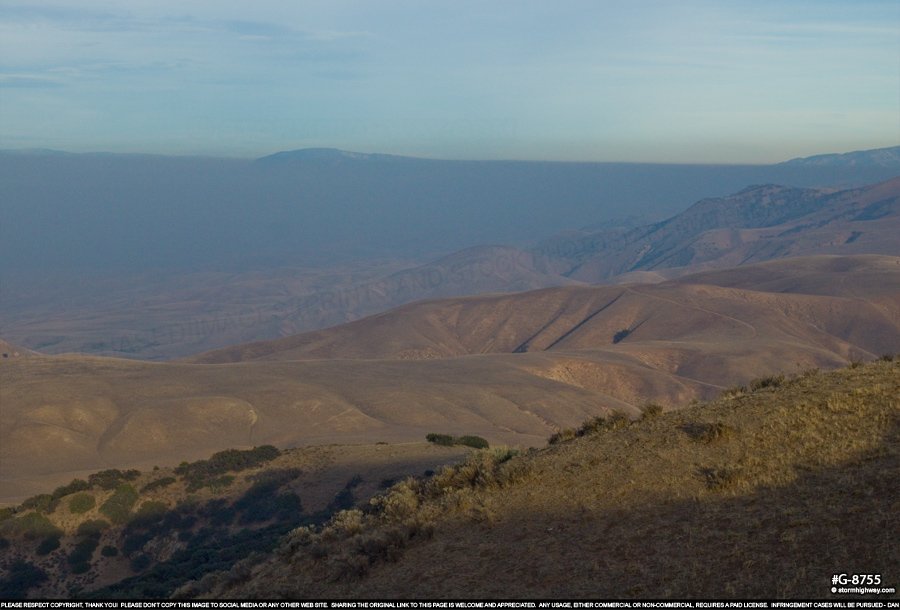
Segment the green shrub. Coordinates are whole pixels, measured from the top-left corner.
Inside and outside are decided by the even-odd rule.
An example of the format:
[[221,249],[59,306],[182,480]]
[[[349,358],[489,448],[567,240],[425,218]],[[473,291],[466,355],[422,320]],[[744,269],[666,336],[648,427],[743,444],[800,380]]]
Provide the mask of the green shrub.
[[430,433],[425,436],[427,441],[438,445],[449,446],[454,445],[454,439],[451,435],[434,433]]
[[215,493],[223,491],[229,487],[234,481],[236,477],[229,475],[217,476],[219,477],[207,478],[190,479],[185,489],[190,492],[195,491],[204,487],[208,487]]
[[107,516],[115,524],[123,524],[127,522],[130,516],[132,507],[136,502],[139,496],[136,490],[130,484],[122,484],[117,487],[115,493],[99,508],[100,512]]
[[51,495],[54,500],[81,491],[89,490],[91,486],[87,481],[80,479],[75,479],[66,486],[57,487]]
[[48,512],[53,501],[53,497],[49,494],[41,494],[30,497],[21,503],[21,508],[26,509],[32,509],[41,512]]
[[187,487],[188,491],[194,491],[215,483],[221,485],[222,481],[221,476],[229,472],[236,472],[259,466],[276,458],[282,453],[272,445],[264,445],[248,450],[240,450],[230,449],[213,454],[208,460],[202,460],[192,463],[182,462],[175,470],[176,474],[183,476],[188,483]]
[[131,481],[140,476],[140,471],[136,470],[131,470],[123,471],[116,469],[108,469],[93,474],[88,477],[88,483],[94,487],[99,487],[106,490],[111,490],[116,488],[124,481]]
[[95,507],[96,501],[93,495],[86,493],[78,493],[69,500],[69,511],[75,514],[82,514],[87,512]]
[[467,435],[459,437],[455,437],[446,434],[430,433],[425,436],[427,441],[438,445],[445,446],[462,445],[480,449],[488,448],[488,441],[481,437],[472,435]]
[[30,512],[22,516],[3,523],[5,531],[23,536],[29,540],[36,540],[42,538],[55,536],[60,537],[64,533],[58,528],[43,514],[36,512]]
[[169,476],[170,477],[164,477],[150,482],[145,485],[141,488],[141,493],[149,492],[154,490],[163,488],[175,483],[177,478]]
[[13,517],[15,511],[10,507],[0,508],[0,522],[2,522]]
[[891,362],[895,359],[893,354],[883,354],[879,359],[880,361],[887,362]]
[[487,440],[481,437],[472,435],[466,435],[455,439],[455,444],[467,446],[479,449],[485,449],[489,447],[489,444]]
[[145,501],[136,512],[130,520],[130,525],[137,527],[142,527],[162,520],[168,511],[168,506],[165,502],[157,501]]

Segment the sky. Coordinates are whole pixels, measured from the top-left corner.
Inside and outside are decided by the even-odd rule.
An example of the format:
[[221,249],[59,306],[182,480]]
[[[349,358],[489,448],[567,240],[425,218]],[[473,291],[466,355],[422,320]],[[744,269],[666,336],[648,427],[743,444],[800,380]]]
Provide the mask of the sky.
[[126,0],[30,1],[0,0],[0,148],[48,148],[79,152],[96,151],[255,157],[283,150],[316,147],[453,159],[516,159],[659,162],[768,163],[806,155],[900,145],[900,3],[895,0],[681,0],[677,1],[535,0]]

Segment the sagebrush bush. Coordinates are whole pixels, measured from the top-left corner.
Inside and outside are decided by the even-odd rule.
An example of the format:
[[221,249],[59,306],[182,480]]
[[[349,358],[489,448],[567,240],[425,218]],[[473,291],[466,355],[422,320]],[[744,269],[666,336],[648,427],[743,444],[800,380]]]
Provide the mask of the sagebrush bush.
[[84,537],[99,537],[104,530],[108,529],[110,525],[107,521],[100,519],[86,520],[80,524],[77,530],[77,535]]
[[168,476],[150,482],[145,485],[141,488],[141,493],[144,493],[152,491],[163,488],[175,483],[178,480],[174,477]]
[[123,524],[127,522],[131,514],[131,511],[139,496],[136,490],[130,484],[121,484],[116,489],[115,493],[100,506],[100,512],[107,516],[114,524]]
[[767,388],[776,388],[781,386],[785,381],[785,376],[781,374],[779,375],[773,375],[755,379],[750,382],[750,391],[756,391]]
[[471,435],[467,435],[456,437],[446,434],[430,433],[425,436],[427,441],[438,445],[447,446],[461,445],[479,449],[485,449],[489,447],[488,441],[480,436]]
[[106,490],[111,490],[117,488],[123,481],[131,481],[140,476],[140,471],[134,469],[123,471],[116,469],[107,469],[93,474],[88,477],[88,482],[91,486],[100,488]]
[[694,440],[708,444],[730,438],[734,435],[735,429],[728,425],[722,422],[715,422],[711,423],[693,423],[682,426],[682,430],[690,436]]
[[454,443],[454,438],[452,435],[435,433],[429,433],[425,436],[427,441],[435,444],[446,446],[452,446]]
[[615,411],[607,417],[599,416],[593,418],[585,422],[576,432],[576,436],[583,436],[600,432],[614,430],[624,427],[630,424],[631,420],[621,412]]
[[68,485],[57,487],[51,495],[52,499],[58,499],[63,497],[80,491],[87,491],[91,486],[87,481],[80,479],[75,479],[68,484]]
[[662,406],[658,404],[654,403],[646,403],[640,407],[641,413],[641,419],[644,420],[652,419],[662,415],[663,411],[664,411]]
[[13,519],[3,522],[3,526],[2,531],[24,536],[27,540],[34,540],[54,536],[58,537],[62,536],[63,531],[56,526],[44,515],[35,511]]
[[576,438],[578,435],[576,430],[571,428],[566,428],[568,429],[563,429],[556,432],[548,438],[548,444],[552,445],[569,440]]
[[489,447],[489,444],[487,440],[479,436],[471,435],[465,435],[455,439],[455,444],[467,446],[478,449],[485,449]]
[[26,509],[32,509],[41,512],[49,512],[54,499],[51,494],[39,494],[28,498],[21,503],[21,508]]
[[95,507],[96,501],[93,495],[86,493],[78,493],[71,498],[68,503],[69,509],[70,512],[76,514],[82,514],[87,512]]

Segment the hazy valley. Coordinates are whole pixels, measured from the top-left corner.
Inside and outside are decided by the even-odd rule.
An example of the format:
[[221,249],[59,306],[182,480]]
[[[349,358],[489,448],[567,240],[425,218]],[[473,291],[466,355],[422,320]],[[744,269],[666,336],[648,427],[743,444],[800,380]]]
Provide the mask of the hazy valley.
[[[728,267],[785,257],[824,254],[897,254],[900,184],[896,179],[863,187],[868,176],[886,178],[899,172],[887,148],[873,161],[846,166],[835,160],[806,167],[801,159],[774,166],[740,167],[603,164],[514,164],[443,162],[334,152],[290,155],[279,161],[260,160],[244,173],[231,169],[228,179],[259,190],[253,197],[237,187],[215,206],[200,207],[192,198],[209,199],[204,189],[215,160],[77,156],[0,156],[0,172],[7,172],[3,214],[21,224],[6,223],[0,254],[5,289],[0,294],[0,337],[48,353],[78,352],[157,360],[174,358],[257,339],[271,339],[343,323],[421,299],[613,282],[655,282],[707,268]],[[54,162],[78,174],[87,206],[55,213],[42,245],[18,243],[19,235],[48,220],[40,211],[64,196],[65,179],[37,190],[36,168],[66,175]],[[147,225],[123,213],[108,215],[99,202],[126,197],[136,178],[151,190],[140,197],[161,199],[171,206],[170,228]],[[380,209],[357,241],[365,252],[328,255],[337,243],[314,227],[352,229],[367,204]],[[171,234],[178,227],[203,225],[203,217],[232,226],[235,235]],[[184,255],[196,268],[178,267],[154,252],[162,246],[199,250]],[[417,207],[435,207],[427,225],[411,226],[409,206]],[[771,185],[743,188],[751,181],[781,180],[834,187],[802,188]],[[437,235],[455,234],[465,249],[447,252]],[[286,236],[252,228],[267,218]],[[410,244],[410,236],[428,236],[429,250]],[[186,191],[154,192],[172,181]],[[495,208],[496,219],[481,218],[479,208]],[[109,234],[84,233],[85,227],[108,227]],[[260,199],[273,209],[244,210]],[[96,178],[105,171],[114,176],[101,187]],[[453,191],[470,182],[479,185],[463,194]],[[647,215],[676,215],[647,224]],[[40,202],[22,210],[15,201]],[[196,184],[186,179],[189,172],[200,173]],[[269,248],[270,260],[253,254]],[[699,194],[724,195],[737,194],[694,200]],[[447,190],[460,200],[446,203]],[[218,252],[215,265],[204,257]],[[839,190],[850,182],[861,188]],[[350,188],[369,189],[365,196]]]

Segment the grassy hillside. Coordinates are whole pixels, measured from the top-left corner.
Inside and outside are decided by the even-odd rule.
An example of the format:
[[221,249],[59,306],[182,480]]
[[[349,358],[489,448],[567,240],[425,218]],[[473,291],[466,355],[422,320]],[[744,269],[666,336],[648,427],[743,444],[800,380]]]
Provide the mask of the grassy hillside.
[[443,446],[423,442],[399,445],[326,446],[280,451],[271,446],[219,452],[208,459],[145,471],[108,469],[72,481],[49,492],[34,496],[17,506],[0,509],[0,598],[41,597],[166,597],[191,578],[200,578],[209,571],[225,569],[251,553],[269,553],[285,533],[303,524],[321,524],[338,510],[352,507],[407,476],[420,475],[445,464],[461,461],[469,450],[463,446]]
[[339,513],[325,528],[298,528],[289,534],[276,552],[263,560],[253,559],[184,587],[179,596],[404,597],[829,597],[833,573],[883,574],[884,585],[898,586],[900,509],[900,362],[886,359],[828,373],[812,371],[791,379],[770,376],[744,388],[732,388],[716,401],[666,413],[650,406],[638,422],[619,417],[588,422],[579,430],[563,431],[549,447],[520,454],[500,448],[478,453],[462,465],[445,469],[430,479],[405,479],[364,509]]

